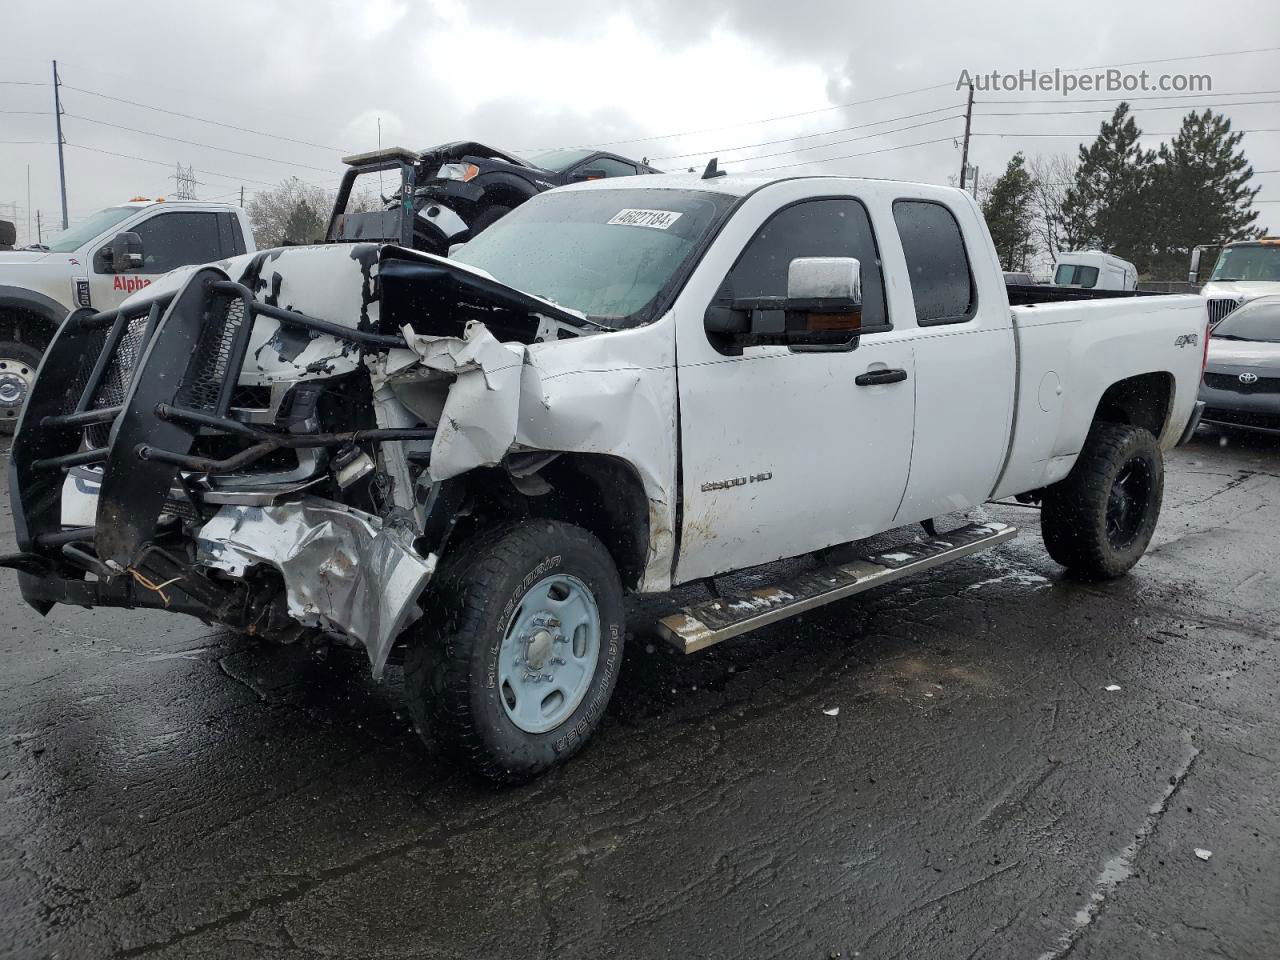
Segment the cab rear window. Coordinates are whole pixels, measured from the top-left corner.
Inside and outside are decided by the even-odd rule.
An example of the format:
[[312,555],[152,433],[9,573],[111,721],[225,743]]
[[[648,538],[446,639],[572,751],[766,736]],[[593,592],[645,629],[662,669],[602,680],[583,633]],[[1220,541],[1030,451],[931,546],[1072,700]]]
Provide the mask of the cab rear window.
[[936,201],[898,200],[893,205],[894,216],[908,268],[917,322],[920,326],[964,322],[973,318],[976,300],[975,288],[960,227],[949,209]]

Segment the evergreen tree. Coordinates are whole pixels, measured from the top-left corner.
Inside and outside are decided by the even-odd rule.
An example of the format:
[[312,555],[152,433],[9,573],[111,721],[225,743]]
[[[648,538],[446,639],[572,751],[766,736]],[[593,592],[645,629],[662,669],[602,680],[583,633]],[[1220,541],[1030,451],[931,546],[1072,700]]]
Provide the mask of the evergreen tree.
[[1005,170],[992,185],[981,207],[1003,268],[1009,271],[1024,271],[1032,248],[1031,238],[1034,216],[1032,206],[1034,182],[1025,167],[1025,158],[1020,151],[1010,159]]
[[316,209],[305,199],[299,199],[294,205],[284,226],[284,241],[293,244],[307,244],[317,242],[323,238],[324,226]]
[[1074,249],[1095,247],[1133,261],[1142,272],[1150,265],[1154,251],[1153,239],[1156,216],[1151,207],[1150,189],[1155,152],[1141,148],[1141,132],[1130,114],[1129,103],[1120,103],[1110,121],[1102,122],[1098,137],[1089,147],[1081,146],[1074,182],[1068,190],[1062,208],[1064,234],[1067,247]]
[[1159,275],[1171,278],[1184,276],[1193,246],[1254,237],[1263,232],[1253,225],[1259,214],[1251,205],[1260,188],[1250,186],[1253,170],[1240,147],[1244,133],[1232,132],[1230,119],[1207,109],[1202,113],[1187,114],[1174,141],[1160,146],[1152,180],[1153,205],[1158,219],[1159,254],[1154,269]]

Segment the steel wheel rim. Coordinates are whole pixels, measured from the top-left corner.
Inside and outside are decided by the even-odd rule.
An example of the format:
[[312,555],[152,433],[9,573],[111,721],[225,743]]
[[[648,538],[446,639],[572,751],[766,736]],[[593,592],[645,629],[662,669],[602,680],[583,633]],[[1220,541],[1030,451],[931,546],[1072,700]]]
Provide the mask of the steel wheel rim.
[[1108,496],[1105,521],[1108,541],[1115,549],[1125,549],[1135,542],[1145,522],[1152,494],[1152,471],[1144,459],[1134,459],[1125,464],[1115,478]]
[[0,419],[16,419],[20,413],[34,378],[34,370],[28,362],[15,358],[0,356]]
[[499,654],[498,673],[498,696],[509,719],[521,730],[534,734],[544,733],[561,725],[577,710],[592,684],[601,645],[601,630],[598,606],[587,584],[574,576],[563,574],[543,578],[523,595],[506,629]]

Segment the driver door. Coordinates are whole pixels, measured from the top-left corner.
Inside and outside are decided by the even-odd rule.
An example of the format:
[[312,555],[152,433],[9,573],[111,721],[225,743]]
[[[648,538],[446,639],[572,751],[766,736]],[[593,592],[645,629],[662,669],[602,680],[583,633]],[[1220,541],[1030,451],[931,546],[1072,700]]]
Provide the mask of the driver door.
[[[704,312],[714,298],[786,296],[789,263],[797,257],[856,257],[861,264],[863,326],[889,322],[877,243],[866,208],[854,197],[802,199],[778,210],[778,194],[806,189],[787,183],[755,195],[763,210],[774,211],[742,246],[722,233],[676,306],[682,507],[681,536],[674,580],[680,582],[768,562],[878,533],[891,527],[906,486],[911,456],[914,409],[914,363],[911,342],[898,330],[863,334],[854,345],[832,348],[769,346],[745,347],[735,356],[718,347],[704,329]],[[893,370],[906,375],[895,383],[876,383],[864,374]],[[746,204],[733,221],[748,217]]]
[[[94,254],[89,281],[93,308],[100,311],[118,307],[129,295],[149,285],[157,277],[181,266],[205,263],[233,255],[226,231],[220,229],[219,218],[231,216],[215,212],[170,210],[161,209],[146,219],[121,227],[119,231],[136,232],[142,240],[143,264],[141,269],[115,272],[101,248]],[[109,247],[110,236],[101,247]]]

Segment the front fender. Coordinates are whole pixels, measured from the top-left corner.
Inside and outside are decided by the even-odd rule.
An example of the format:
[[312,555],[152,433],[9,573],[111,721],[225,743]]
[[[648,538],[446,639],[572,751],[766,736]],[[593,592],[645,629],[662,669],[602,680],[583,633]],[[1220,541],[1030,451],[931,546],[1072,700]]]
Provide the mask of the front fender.
[[16,284],[0,284],[0,310],[13,309],[35,314],[47,322],[50,328],[49,332],[55,331],[70,311],[69,307],[46,295],[35,290]]

